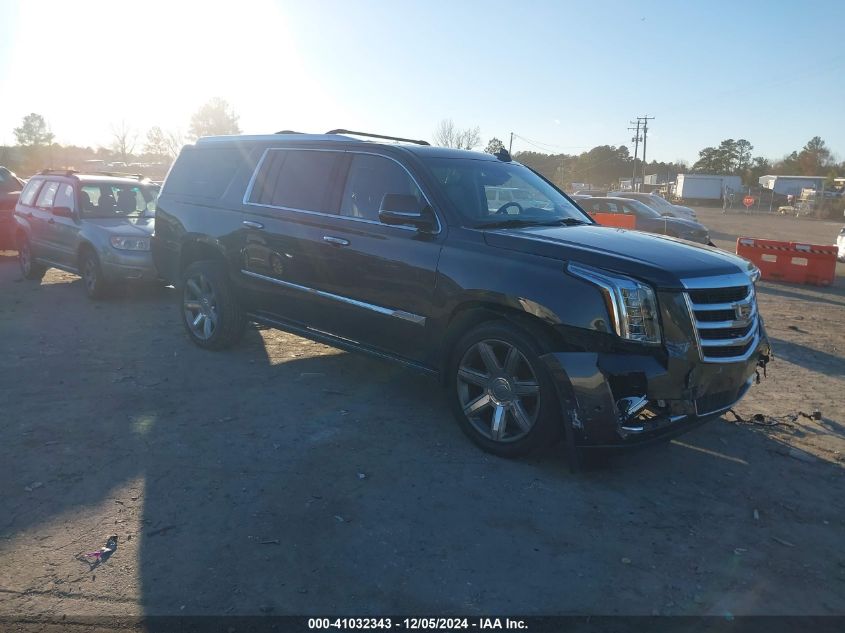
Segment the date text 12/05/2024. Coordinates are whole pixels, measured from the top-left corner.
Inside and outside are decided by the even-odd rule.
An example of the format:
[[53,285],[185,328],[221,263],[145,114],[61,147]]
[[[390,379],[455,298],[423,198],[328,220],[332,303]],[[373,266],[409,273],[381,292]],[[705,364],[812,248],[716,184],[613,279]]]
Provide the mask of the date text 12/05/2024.
[[525,630],[527,626],[524,620],[507,618],[442,618],[425,617],[421,618],[404,618],[400,619],[384,618],[309,618],[308,623],[308,629],[315,630],[327,629],[354,630],[381,629],[386,630],[395,629],[420,630],[467,630],[471,629],[488,630]]

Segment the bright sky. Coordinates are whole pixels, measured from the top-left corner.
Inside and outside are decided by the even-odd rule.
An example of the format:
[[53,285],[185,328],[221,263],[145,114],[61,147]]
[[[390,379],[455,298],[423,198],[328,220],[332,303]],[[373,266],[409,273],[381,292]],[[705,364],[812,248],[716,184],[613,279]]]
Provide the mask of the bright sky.
[[211,96],[221,96],[233,105],[246,134],[290,129],[317,133],[339,127],[430,139],[439,120],[449,117],[460,127],[480,126],[483,143],[495,135],[507,144],[510,131],[541,146],[515,138],[514,148],[576,153],[600,144],[630,144],[629,121],[638,115],[651,115],[648,158],[695,161],[699,149],[727,138],[747,138],[755,147],[754,154],[778,158],[819,134],[840,158],[845,158],[845,7],[841,2],[725,1],[692,2],[435,0],[271,1],[220,2],[96,0],[1,0],[0,5],[0,144],[14,144],[13,129],[29,111],[44,114],[59,143],[109,145],[112,127],[124,120],[144,134],[153,125],[186,131],[192,113]]

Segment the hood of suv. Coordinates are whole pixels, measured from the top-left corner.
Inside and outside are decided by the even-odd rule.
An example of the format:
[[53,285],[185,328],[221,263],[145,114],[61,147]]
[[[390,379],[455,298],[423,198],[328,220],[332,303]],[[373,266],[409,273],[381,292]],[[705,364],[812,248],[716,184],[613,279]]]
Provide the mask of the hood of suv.
[[89,227],[94,227],[110,236],[139,237],[150,237],[154,229],[154,217],[137,217],[133,218],[89,218],[82,221]]
[[484,232],[485,240],[490,246],[568,261],[573,261],[629,275],[666,290],[678,290],[683,288],[681,279],[726,275],[749,271],[751,265],[743,259],[711,247],[695,245],[673,238],[595,225],[548,227],[540,226],[490,230]]

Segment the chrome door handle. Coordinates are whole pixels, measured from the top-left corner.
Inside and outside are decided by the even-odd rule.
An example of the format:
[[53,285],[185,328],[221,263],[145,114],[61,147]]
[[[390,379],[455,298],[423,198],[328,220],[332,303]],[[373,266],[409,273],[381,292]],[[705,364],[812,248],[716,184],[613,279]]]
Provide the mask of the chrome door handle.
[[323,236],[323,240],[328,243],[340,246],[348,246],[350,242],[348,240],[331,236]]
[[245,226],[249,228],[258,229],[263,229],[264,225],[261,223],[253,221],[245,220],[241,223]]

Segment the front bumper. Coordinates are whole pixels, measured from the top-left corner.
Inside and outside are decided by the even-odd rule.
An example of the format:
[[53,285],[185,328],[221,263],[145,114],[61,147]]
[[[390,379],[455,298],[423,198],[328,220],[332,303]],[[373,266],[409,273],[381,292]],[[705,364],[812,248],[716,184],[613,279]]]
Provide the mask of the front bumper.
[[101,267],[103,275],[110,282],[126,281],[155,282],[159,277],[150,251],[119,251],[111,247],[108,252],[101,257]]
[[719,416],[737,403],[746,393],[771,355],[770,345],[761,318],[759,339],[745,360],[733,362],[704,362],[694,342],[669,341],[661,353],[641,354],[624,351],[580,352],[552,352],[542,357],[553,376],[557,389],[563,417],[574,444],[580,447],[622,447],[639,445],[676,436]]

